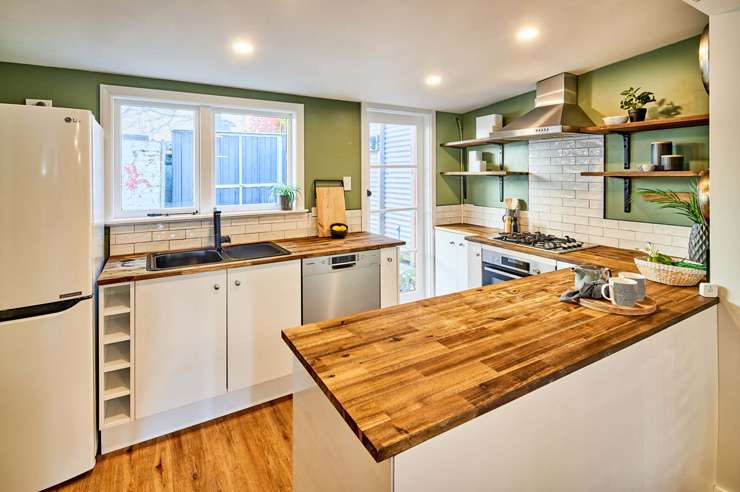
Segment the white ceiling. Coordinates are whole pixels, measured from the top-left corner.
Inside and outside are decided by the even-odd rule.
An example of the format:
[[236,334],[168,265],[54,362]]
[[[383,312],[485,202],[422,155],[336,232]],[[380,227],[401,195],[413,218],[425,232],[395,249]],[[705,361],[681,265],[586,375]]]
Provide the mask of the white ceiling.
[[[700,33],[708,18],[680,0],[375,0],[181,0],[177,1],[147,0],[108,1],[92,0],[4,0],[0,20],[0,60],[14,62],[84,69],[266,90],[323,97],[453,111],[465,111],[533,89],[537,80],[562,71],[581,73]],[[230,48],[235,37],[252,41],[256,51],[245,59],[235,55]],[[516,32],[526,25],[540,28],[540,38],[526,44],[516,41]],[[442,75],[443,84],[430,89],[423,82],[430,72]]]

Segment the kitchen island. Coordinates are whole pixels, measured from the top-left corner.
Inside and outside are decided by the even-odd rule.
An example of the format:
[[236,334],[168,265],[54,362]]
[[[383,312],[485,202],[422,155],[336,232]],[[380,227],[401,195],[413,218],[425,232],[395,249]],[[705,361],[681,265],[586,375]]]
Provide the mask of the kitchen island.
[[[574,275],[567,269],[282,331],[284,339],[294,354],[294,490],[697,490],[711,485],[716,429],[716,301],[699,296],[696,288],[679,288],[648,282],[648,294],[659,302],[657,313],[637,318],[607,314],[560,302],[559,295],[571,286]],[[559,256],[572,263],[595,260],[615,271],[635,270],[632,258],[639,253],[604,246]]]

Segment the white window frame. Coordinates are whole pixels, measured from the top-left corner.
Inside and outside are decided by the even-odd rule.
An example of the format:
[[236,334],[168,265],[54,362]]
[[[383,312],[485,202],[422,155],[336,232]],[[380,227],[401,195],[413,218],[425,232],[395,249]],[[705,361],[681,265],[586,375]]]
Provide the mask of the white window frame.
[[[105,130],[105,144],[106,224],[172,220],[181,220],[189,215],[195,218],[209,217],[215,206],[215,146],[214,111],[241,112],[257,112],[265,114],[290,115],[291,126],[288,133],[287,183],[304,188],[304,104],[252,99],[119,86],[100,85],[101,123]],[[117,170],[119,160],[116,155],[117,117],[116,104],[123,101],[166,105],[196,109],[196,136],[194,140],[195,164],[194,207],[185,209],[166,209],[153,211],[140,211],[124,213],[121,206],[120,174]],[[267,206],[223,206],[224,215],[251,215],[269,213],[305,212],[304,193],[299,193],[292,211],[281,211],[278,204]],[[161,213],[166,215],[147,217],[146,213]]]

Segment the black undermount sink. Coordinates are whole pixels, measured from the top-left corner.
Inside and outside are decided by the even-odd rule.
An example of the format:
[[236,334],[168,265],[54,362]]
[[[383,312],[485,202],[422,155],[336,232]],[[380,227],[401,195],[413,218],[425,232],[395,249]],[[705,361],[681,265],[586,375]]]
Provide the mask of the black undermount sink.
[[223,257],[215,248],[204,249],[176,252],[151,254],[147,257],[147,270],[153,271],[160,270],[205,264],[218,263],[224,261]]
[[244,260],[264,258],[276,256],[289,255],[289,251],[272,242],[257,242],[225,247],[223,249],[223,256],[228,260]]
[[286,255],[290,255],[289,251],[272,242],[260,242],[237,245],[223,248],[221,253],[214,248],[210,248],[166,253],[153,253],[147,256],[147,270],[155,271],[183,267],[232,261],[258,259]]

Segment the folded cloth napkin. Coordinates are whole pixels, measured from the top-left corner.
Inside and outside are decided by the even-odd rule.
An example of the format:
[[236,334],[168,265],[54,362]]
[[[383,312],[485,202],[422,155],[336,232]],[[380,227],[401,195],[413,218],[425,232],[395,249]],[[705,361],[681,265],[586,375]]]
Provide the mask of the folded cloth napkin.
[[562,294],[559,301],[568,302],[575,304],[579,304],[579,300],[581,297],[595,299],[604,299],[601,293],[602,289],[600,288],[608,282],[601,280],[597,280],[595,281],[587,282],[579,289],[568,291]]

